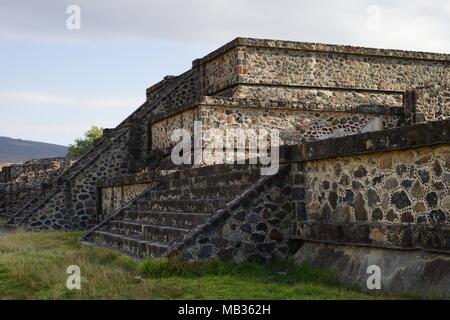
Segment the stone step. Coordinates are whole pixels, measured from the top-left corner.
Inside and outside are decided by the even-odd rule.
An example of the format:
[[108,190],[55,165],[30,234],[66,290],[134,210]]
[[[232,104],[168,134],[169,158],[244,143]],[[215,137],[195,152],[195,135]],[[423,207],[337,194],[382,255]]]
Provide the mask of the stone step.
[[243,173],[247,175],[255,172],[259,172],[259,167],[255,165],[251,165],[245,164],[241,165],[233,164],[228,165],[216,165],[206,166],[195,168],[186,169],[179,172],[180,179],[184,179],[193,177],[210,176],[220,175],[224,174]]
[[169,181],[170,189],[202,188],[215,187],[224,187],[232,185],[238,185],[250,183],[254,181],[260,177],[259,171],[250,175],[240,172],[236,172],[234,173],[220,174],[212,176],[203,176],[181,179],[177,179],[171,178]]
[[187,194],[189,198],[202,199],[212,198],[210,199],[219,198],[233,199],[234,198],[250,187],[250,183],[245,183],[237,185],[229,185],[225,187],[212,187],[194,188],[186,190],[186,194]]
[[194,199],[202,199],[229,198],[233,198],[241,193],[251,185],[247,183],[243,183],[245,184],[222,186],[220,187],[215,186],[211,187],[193,188],[178,189],[158,190],[153,190],[149,192],[145,195],[145,200],[161,200]]
[[20,211],[20,214],[15,217],[11,217],[18,211],[10,212],[9,212],[11,220],[10,220],[8,224],[13,225],[14,225],[20,222],[23,218],[32,213],[32,210],[28,209],[27,209]]
[[101,231],[106,231],[127,236],[139,237],[145,240],[151,241],[155,241],[169,244],[173,242],[182,240],[189,231],[189,229],[183,228],[179,228],[161,225],[142,224],[133,222],[123,221],[112,221]]
[[224,206],[231,200],[227,199],[212,199],[194,200],[190,199],[174,200],[158,200],[150,201],[141,199],[136,202],[136,207],[138,211],[147,211],[170,212],[199,213],[211,213]]
[[164,254],[168,247],[182,240],[194,227],[204,224],[212,213],[221,208],[241,194],[253,184],[261,175],[258,167],[246,165],[222,165],[188,169],[183,169],[163,176],[158,187],[147,191],[134,202],[132,206],[97,230],[93,232],[92,237],[94,244],[113,248],[143,257],[158,257]]
[[208,214],[196,213],[170,212],[163,212],[141,211],[126,211],[123,216],[123,221],[135,222],[145,224],[164,225],[173,227],[184,228],[191,228],[198,225],[205,223],[209,216]]
[[126,236],[106,231],[95,231],[93,235],[93,240],[94,244],[105,247],[116,249],[127,253],[134,256],[143,257],[159,257],[164,254],[167,250],[169,246],[167,243],[163,243],[154,241],[148,241],[138,237]]

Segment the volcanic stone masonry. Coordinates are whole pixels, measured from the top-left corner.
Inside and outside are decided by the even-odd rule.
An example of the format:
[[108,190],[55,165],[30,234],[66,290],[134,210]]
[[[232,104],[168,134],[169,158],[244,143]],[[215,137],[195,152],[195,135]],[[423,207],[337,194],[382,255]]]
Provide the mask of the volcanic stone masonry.
[[20,209],[20,206],[31,199],[34,195],[38,193],[41,188],[44,188],[56,178],[60,174],[74,163],[76,159],[60,158],[50,158],[48,159],[34,160],[21,164],[16,164],[5,167],[0,171],[0,217],[7,218],[13,211]]
[[[180,256],[192,260],[216,257],[232,261],[255,260],[263,262],[275,256],[288,257],[313,243],[373,248],[426,251],[447,255],[450,249],[449,230],[449,181],[450,55],[285,41],[238,38],[202,58],[193,61],[192,68],[179,76],[168,76],[146,90],[146,99],[140,107],[114,129],[106,129],[104,135],[87,154],[72,164],[59,167],[51,174],[45,174],[45,182],[26,197],[19,196],[13,188],[0,188],[5,225],[9,228],[23,227],[28,230],[68,230],[87,229],[82,241],[113,248],[138,257]],[[260,176],[258,166],[252,165],[174,165],[169,157],[175,142],[170,139],[175,129],[188,129],[193,136],[194,121],[201,121],[203,129],[276,129],[280,132],[282,164],[275,176]],[[200,152],[208,146],[210,136],[201,136]],[[13,169],[5,168],[2,177]]]

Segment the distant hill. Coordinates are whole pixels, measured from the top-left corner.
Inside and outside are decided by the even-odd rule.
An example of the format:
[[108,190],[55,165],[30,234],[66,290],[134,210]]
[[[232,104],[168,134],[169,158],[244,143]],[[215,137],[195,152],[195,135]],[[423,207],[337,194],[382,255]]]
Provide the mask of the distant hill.
[[0,163],[19,163],[34,159],[38,159],[58,157],[64,157],[67,153],[67,147],[59,145],[16,139],[5,137],[0,137]]

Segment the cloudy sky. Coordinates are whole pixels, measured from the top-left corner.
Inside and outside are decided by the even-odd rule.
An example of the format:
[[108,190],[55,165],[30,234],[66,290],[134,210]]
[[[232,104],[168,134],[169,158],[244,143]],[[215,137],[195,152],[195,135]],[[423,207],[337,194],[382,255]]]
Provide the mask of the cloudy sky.
[[[310,1],[296,0],[46,0],[33,1],[17,0],[0,0],[0,136],[4,136],[63,144],[70,143],[92,125],[114,127],[144,101],[146,88],[168,74],[179,74],[190,67],[192,61],[238,36],[318,42],[450,53],[450,0],[367,1],[363,0]],[[81,12],[79,29],[73,15],[74,11],[67,12],[71,5],[79,6]]]

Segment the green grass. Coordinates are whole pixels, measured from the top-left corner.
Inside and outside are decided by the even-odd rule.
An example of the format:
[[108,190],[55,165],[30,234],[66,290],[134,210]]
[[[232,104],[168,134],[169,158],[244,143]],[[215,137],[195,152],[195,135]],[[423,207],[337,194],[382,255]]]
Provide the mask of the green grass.
[[[297,266],[289,262],[275,261],[264,266],[253,263],[232,264],[215,260],[199,263],[187,263],[179,260],[151,259],[139,262],[106,249],[85,247],[79,244],[78,239],[79,233],[29,233],[19,232],[0,236],[0,299],[383,299],[408,298],[401,296],[390,296],[364,293],[355,288],[340,285],[332,273],[315,269],[306,265]],[[66,285],[67,276],[66,268],[71,265],[78,265],[81,270],[82,279],[81,290],[67,290]]]

